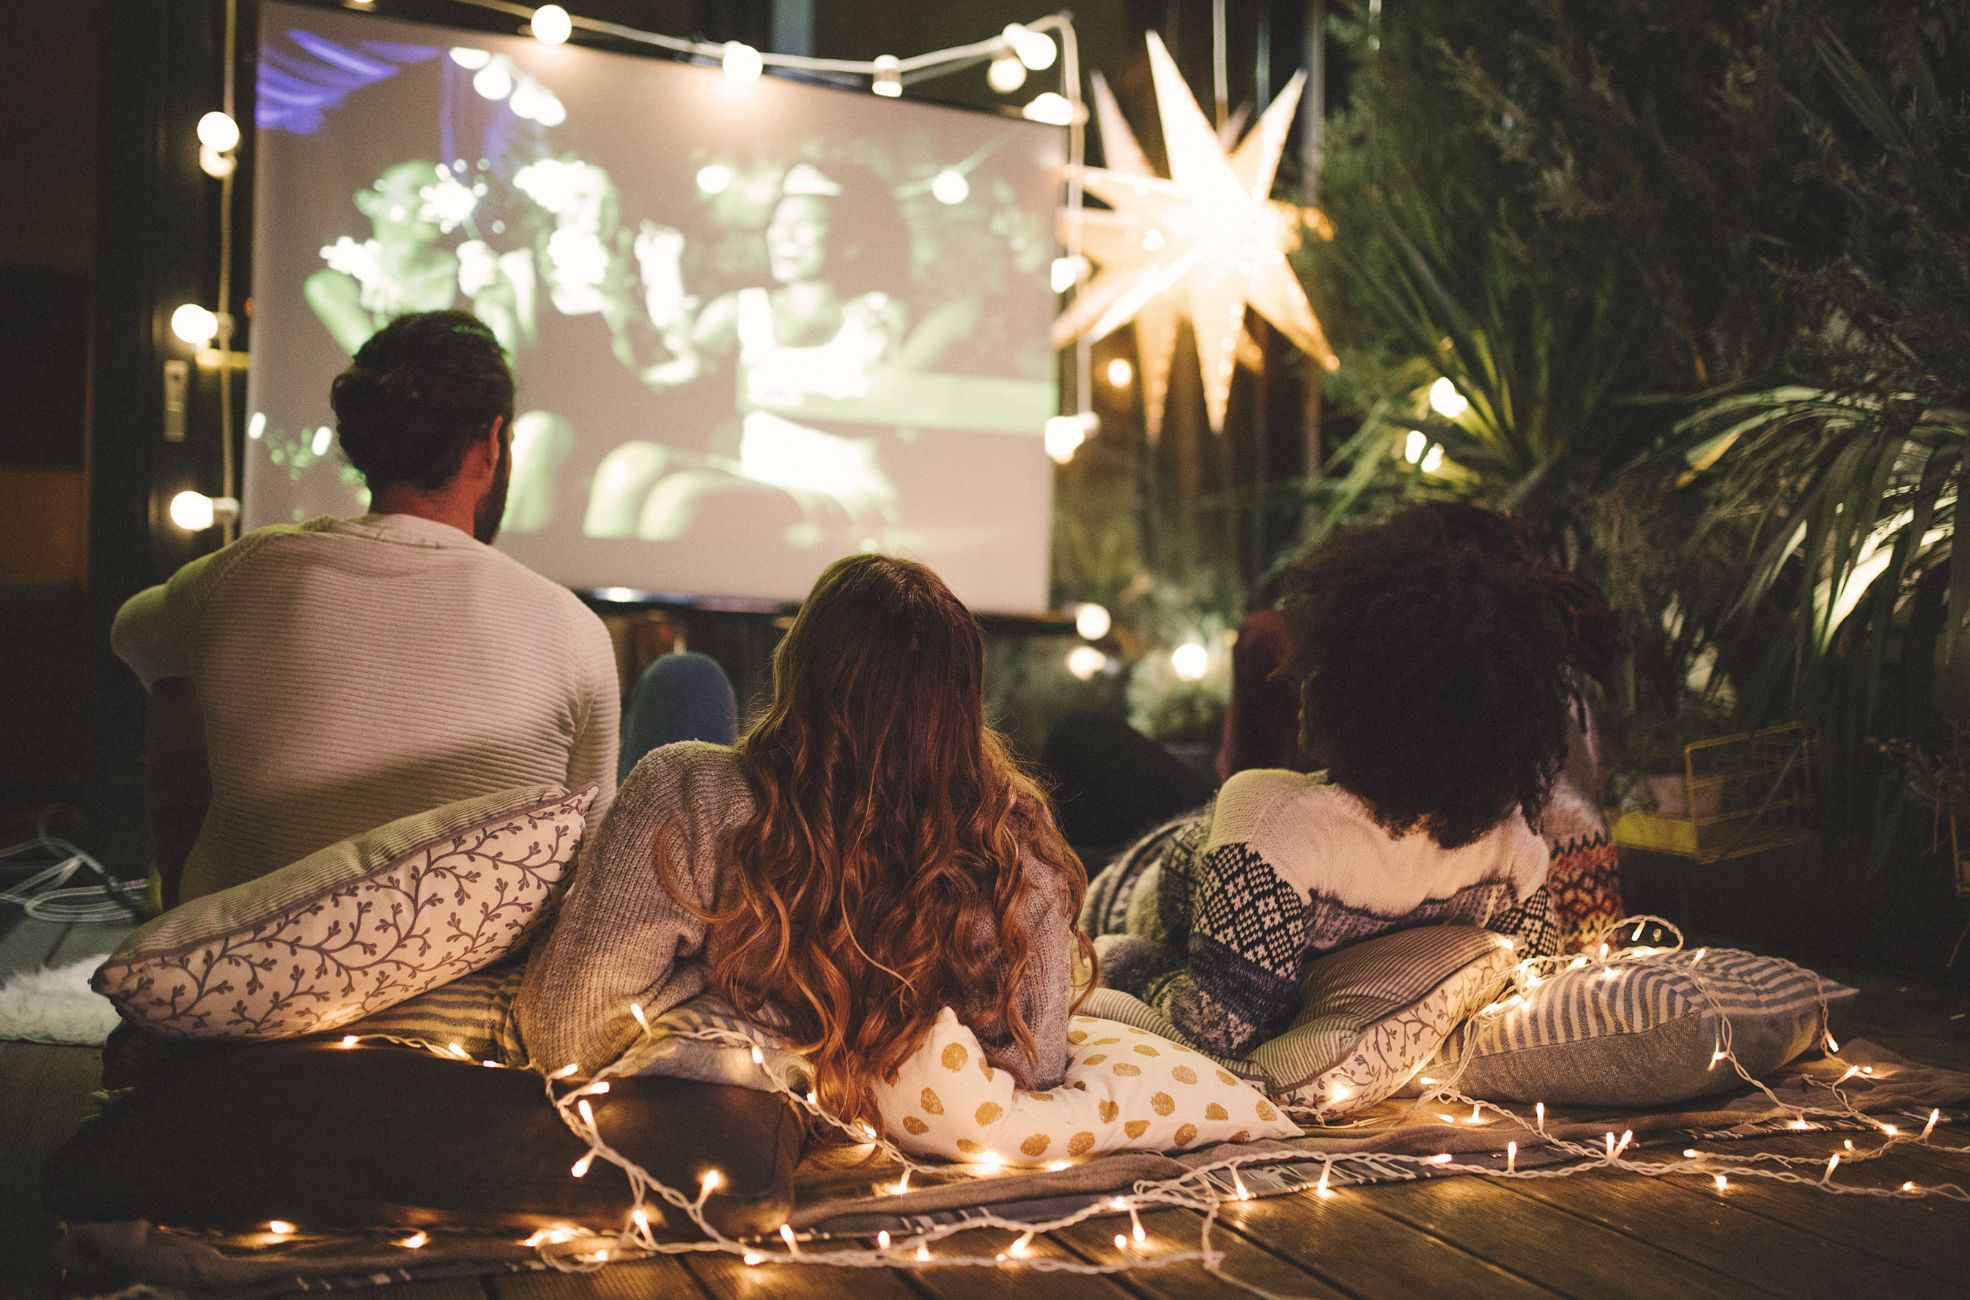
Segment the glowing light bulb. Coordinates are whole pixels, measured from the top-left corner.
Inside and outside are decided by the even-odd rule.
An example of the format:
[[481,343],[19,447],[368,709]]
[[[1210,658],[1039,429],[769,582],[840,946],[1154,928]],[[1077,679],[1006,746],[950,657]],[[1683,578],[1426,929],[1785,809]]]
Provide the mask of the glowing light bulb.
[[969,182],[962,172],[947,168],[937,173],[931,182],[930,189],[932,195],[938,202],[952,207],[963,202],[969,197],[971,190]]
[[915,1252],[915,1259],[920,1262],[930,1262],[931,1256],[927,1244],[919,1243]]
[[571,18],[566,9],[557,4],[547,4],[535,10],[530,21],[531,32],[535,39],[545,45],[556,46],[563,44],[568,40],[572,32]]
[[1352,1090],[1346,1083],[1336,1082],[1330,1088],[1327,1100],[1329,1105],[1334,1105],[1344,1102],[1354,1095]]
[[1077,633],[1086,640],[1093,641],[1106,636],[1112,628],[1112,618],[1108,610],[1098,603],[1085,602],[1078,605],[1075,610],[1075,625]]
[[219,153],[227,153],[236,148],[241,138],[240,130],[234,119],[227,113],[215,110],[205,114],[199,119],[196,129],[197,137],[203,146]]
[[1456,420],[1468,411],[1469,404],[1449,377],[1440,377],[1429,387],[1428,398],[1430,408],[1445,419]]
[[215,179],[224,179],[233,174],[237,166],[237,160],[233,154],[212,149],[202,144],[199,151],[199,162],[201,170]]
[[353,1048],[358,1045],[360,1039],[355,1035],[346,1035],[340,1041],[340,1046],[346,1049]]
[[1126,390],[1130,385],[1135,375],[1131,362],[1126,357],[1116,357],[1109,360],[1105,368],[1106,378],[1111,387]]
[[1188,641],[1171,650],[1170,661],[1172,671],[1179,680],[1192,682],[1200,680],[1206,675],[1209,665],[1209,655],[1207,650],[1200,642]]
[[173,311],[170,322],[172,332],[182,341],[195,347],[208,346],[218,334],[220,322],[216,314],[199,304],[187,303],[179,306]]
[[1009,52],[998,55],[990,62],[987,72],[987,81],[992,90],[1002,94],[1009,94],[1019,89],[1026,81],[1027,69],[1017,56]]
[[268,1230],[272,1235],[283,1236],[291,1235],[296,1232],[296,1225],[288,1221],[277,1219],[268,1221]]
[[1506,1167],[1507,1174],[1515,1173],[1515,1165],[1517,1149],[1517,1141],[1508,1141],[1506,1151],[1507,1158]]
[[742,1256],[744,1264],[748,1266],[756,1266],[762,1263],[764,1257],[757,1252],[747,1251]]
[[467,47],[453,47],[449,52],[449,58],[455,65],[470,71],[476,71],[485,67],[491,62],[492,56],[489,51]]
[[594,1157],[592,1153],[581,1156],[571,1167],[570,1172],[572,1177],[579,1178],[585,1177],[591,1166]]
[[703,193],[713,195],[722,193],[730,187],[733,179],[733,173],[730,167],[720,163],[712,163],[700,168],[696,174],[696,184]]
[[1089,681],[1108,666],[1109,660],[1106,654],[1092,645],[1079,644],[1068,652],[1065,663],[1068,672],[1078,680]]
[[1043,92],[1025,105],[1020,112],[1029,120],[1052,126],[1068,126],[1074,121],[1076,114],[1074,105],[1064,97],[1054,92]]
[[551,1079],[564,1079],[579,1073],[579,1064],[571,1062],[547,1076]]
[[1008,1252],[1013,1258],[1026,1258],[1030,1252],[1030,1246],[1034,1236],[1033,1231],[1027,1231],[1010,1246]]
[[1728,1178],[1722,1174],[1716,1174],[1714,1177],[1714,1185],[1719,1192],[1724,1191],[1728,1186]]
[[1440,1153],[1430,1158],[1429,1163],[1437,1165],[1447,1165],[1453,1162],[1454,1158],[1451,1154],[1447,1153]]
[[1093,429],[1094,419],[1091,412],[1072,415],[1058,415],[1049,418],[1045,423],[1043,442],[1046,454],[1058,464],[1068,463]]
[[1440,443],[1432,446],[1424,456],[1419,467],[1425,474],[1435,474],[1441,467],[1445,457],[1445,449]]
[[783,1223],[778,1230],[780,1237],[786,1245],[790,1254],[798,1255],[799,1251],[794,1231],[788,1223]]
[[1075,285],[1088,264],[1084,258],[1063,256],[1052,260],[1050,267],[1050,286],[1056,294],[1064,293]]
[[901,97],[903,89],[900,74],[900,62],[894,55],[880,55],[873,61],[874,69],[871,88],[875,95],[892,98]]
[[701,1179],[701,1186],[702,1194],[707,1197],[724,1184],[724,1178],[721,1171],[715,1168],[711,1168],[706,1170]]
[[188,532],[198,532],[212,527],[216,520],[216,512],[213,499],[203,493],[187,490],[176,494],[169,503],[168,512],[173,523]]
[[1242,1180],[1235,1166],[1232,1170],[1236,1199],[1240,1201],[1247,1201],[1251,1200],[1251,1195]]
[[877,1238],[878,1249],[887,1250],[891,1244],[891,1234],[886,1230],[878,1231]]
[[1417,464],[1422,460],[1428,449],[1429,443],[1427,436],[1421,430],[1409,430],[1406,436],[1403,453],[1404,459],[1411,464]]
[[1017,23],[1008,25],[1001,34],[1022,66],[1033,71],[1042,71],[1053,65],[1057,57],[1057,50],[1053,38]]
[[749,84],[757,80],[763,72],[763,60],[758,50],[739,41],[727,41],[723,47],[722,68],[728,79],[738,84]]
[[408,1249],[420,1249],[430,1241],[429,1234],[422,1229],[394,1243],[400,1247]]
[[1901,1186],[1901,1191],[1905,1193],[1912,1193],[1917,1190],[1916,1185],[1911,1181],[1905,1181]]

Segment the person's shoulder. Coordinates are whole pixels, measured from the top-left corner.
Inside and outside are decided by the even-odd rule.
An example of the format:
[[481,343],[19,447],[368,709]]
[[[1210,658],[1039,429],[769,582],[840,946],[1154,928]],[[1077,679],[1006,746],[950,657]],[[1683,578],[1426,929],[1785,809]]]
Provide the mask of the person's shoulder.
[[1337,804],[1338,789],[1327,782],[1322,773],[1307,774],[1284,769],[1253,768],[1234,773],[1219,790],[1215,806],[1217,816],[1239,818],[1259,815],[1282,806],[1300,806],[1323,809]]
[[169,580],[175,595],[188,592],[208,593],[227,578],[265,563],[277,563],[282,554],[297,546],[305,547],[340,522],[330,516],[304,522],[267,525],[251,531],[218,550],[184,565]]
[[702,741],[679,741],[652,749],[639,760],[624,781],[617,802],[630,798],[719,807],[750,802],[750,788],[733,747]]

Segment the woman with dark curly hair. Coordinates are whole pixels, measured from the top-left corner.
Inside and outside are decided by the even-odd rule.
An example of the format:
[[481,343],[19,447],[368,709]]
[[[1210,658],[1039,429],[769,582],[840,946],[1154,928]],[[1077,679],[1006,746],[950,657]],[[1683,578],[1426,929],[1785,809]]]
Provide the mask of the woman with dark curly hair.
[[1483,924],[1517,939],[1523,952],[1548,952],[1553,948],[1545,846],[1527,822],[1543,808],[1566,751],[1568,630],[1550,593],[1526,564],[1444,528],[1430,507],[1414,507],[1381,525],[1341,534],[1311,552],[1286,574],[1283,608],[1292,646],[1281,673],[1298,699],[1302,746],[1322,770],[1311,774],[1255,768],[1230,777],[1208,816],[1177,831],[1157,867],[1154,925],[1102,949],[1108,982],[1155,1004],[1192,1042],[1219,1054],[1235,1054],[1279,1030],[1297,1008],[1301,972],[1313,956],[1391,930],[1432,923]]
[[640,1037],[632,1002],[652,1021],[709,989],[744,1019],[807,1059],[821,1103],[836,1118],[879,1124],[870,1084],[895,1072],[948,1004],[976,1034],[990,1061],[1028,1088],[1049,1088],[1063,1076],[1075,950],[1092,953],[1073,923],[1087,884],[1082,866],[1061,837],[1044,795],[1019,769],[983,716],[983,635],[969,612],[929,569],[908,561],[864,554],[836,561],[821,576],[775,654],[773,703],[735,747],[685,741],[655,749],[626,777],[604,826],[593,838],[553,931],[530,964],[515,1007],[529,1057],[547,1070],[572,1061],[588,1072],[615,1063]]

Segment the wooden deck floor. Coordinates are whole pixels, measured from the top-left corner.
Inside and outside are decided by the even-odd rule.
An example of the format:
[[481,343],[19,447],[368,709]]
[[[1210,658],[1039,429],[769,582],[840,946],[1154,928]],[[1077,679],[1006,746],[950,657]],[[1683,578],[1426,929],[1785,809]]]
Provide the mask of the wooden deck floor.
[[[1700,1182],[1586,1174],[1562,1180],[1506,1183],[1466,1177],[1354,1189],[1327,1201],[1304,1196],[1257,1201],[1227,1209],[1215,1238],[1235,1276],[1277,1294],[1359,1297],[1760,1295],[1854,1297],[1970,1295],[1970,1206],[1940,1200],[1902,1201],[1830,1196],[1800,1187],[1736,1181],[1721,1195]],[[563,1300],[658,1295],[862,1300],[1020,1293],[1050,1296],[1159,1297],[1225,1293],[1232,1288],[1192,1265],[1110,1279],[953,1268],[906,1274],[815,1268],[751,1270],[733,1258],[709,1256],[626,1265],[582,1277],[547,1274],[407,1284],[363,1294],[398,1300]],[[97,1071],[94,1050],[0,1042],[0,1295],[49,1295],[60,1286],[52,1253],[55,1225],[41,1212],[35,1188],[38,1164],[87,1114]],[[1915,1058],[1970,1070],[1970,995],[1890,976],[1828,971],[1864,990],[1849,1029]],[[63,929],[17,920],[0,938],[0,971],[107,951],[117,932],[105,927]],[[1880,1184],[1970,1182],[1970,1158],[1911,1150],[1841,1172],[1841,1178]],[[1114,1224],[1096,1220],[1064,1234],[1048,1248],[1092,1260],[1110,1255]],[[1147,1231],[1162,1242],[1195,1244],[1196,1215],[1174,1210],[1143,1216]],[[1757,1149],[1816,1155],[1836,1150],[1841,1139],[1822,1133],[1761,1140]],[[973,1253],[1001,1249],[1006,1234],[977,1233],[962,1242]]]

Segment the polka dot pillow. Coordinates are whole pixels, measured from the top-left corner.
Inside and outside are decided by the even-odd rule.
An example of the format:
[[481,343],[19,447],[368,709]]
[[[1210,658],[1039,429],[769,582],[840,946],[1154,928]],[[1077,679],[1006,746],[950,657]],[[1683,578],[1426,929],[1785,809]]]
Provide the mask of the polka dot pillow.
[[875,1097],[889,1139],[914,1156],[962,1161],[996,1161],[1012,1165],[1042,1165],[1126,1149],[1163,1151],[1302,1134],[1263,1093],[1200,1053],[1130,1025],[1083,1016],[1072,1017],[1065,1082],[1050,1091],[1018,1090],[1010,1073],[990,1066],[972,1032],[946,1007],[919,1050],[903,1064],[895,1079],[877,1086]]

